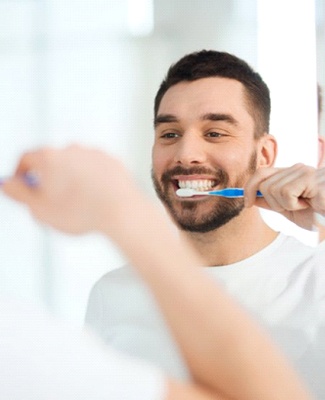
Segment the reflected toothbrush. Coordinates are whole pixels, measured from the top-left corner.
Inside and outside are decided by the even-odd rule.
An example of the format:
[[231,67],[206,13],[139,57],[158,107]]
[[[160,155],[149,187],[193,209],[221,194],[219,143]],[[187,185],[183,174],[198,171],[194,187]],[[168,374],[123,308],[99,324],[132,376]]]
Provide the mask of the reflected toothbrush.
[[[176,194],[180,197],[189,197],[201,195],[219,196],[229,198],[240,198],[244,197],[244,189],[242,188],[227,188],[218,190],[210,191],[198,191],[194,189],[185,188],[181,188],[176,191]],[[259,197],[263,197],[262,193],[259,191],[257,191],[256,196]]]
[[[23,175],[22,174],[22,179],[24,182],[26,184],[31,187],[34,187],[38,185],[39,183],[39,179],[36,174],[31,173],[27,173]],[[6,177],[2,176],[4,177],[0,177],[0,188],[9,178],[10,180],[10,177]]]

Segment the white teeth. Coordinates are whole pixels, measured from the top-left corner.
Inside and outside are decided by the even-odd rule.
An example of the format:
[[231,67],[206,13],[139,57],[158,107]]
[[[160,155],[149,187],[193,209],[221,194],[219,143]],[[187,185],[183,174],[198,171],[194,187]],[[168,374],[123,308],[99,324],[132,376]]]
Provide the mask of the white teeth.
[[183,181],[179,180],[178,183],[179,188],[193,189],[199,191],[206,191],[211,189],[215,184],[215,182],[211,180],[189,180]]

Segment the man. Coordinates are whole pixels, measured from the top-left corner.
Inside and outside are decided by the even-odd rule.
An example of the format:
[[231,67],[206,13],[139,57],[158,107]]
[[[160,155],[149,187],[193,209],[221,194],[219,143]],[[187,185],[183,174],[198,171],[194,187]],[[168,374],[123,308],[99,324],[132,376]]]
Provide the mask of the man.
[[[14,400],[70,399],[151,400],[261,400],[287,399],[311,400],[310,396],[288,364],[271,342],[263,333],[216,283],[207,277],[200,266],[204,262],[187,242],[177,238],[170,244],[171,228],[166,219],[136,186],[131,176],[121,163],[99,151],[72,146],[61,150],[45,149],[23,155],[15,176],[4,183],[3,189],[6,194],[27,205],[37,219],[67,233],[79,234],[96,231],[112,239],[131,261],[137,271],[150,288],[189,366],[194,382],[185,384],[162,375],[157,369],[130,359],[110,349],[104,350],[84,337],[79,339],[74,330],[59,327],[52,321],[46,321],[43,316],[25,309],[20,311],[0,302],[0,367],[1,373],[0,398]],[[37,175],[37,185],[28,186],[22,177],[31,171]],[[316,267],[319,263],[315,252],[311,263]]]
[[[244,62],[230,54],[212,51],[201,51],[184,57],[170,69],[155,98],[155,139],[152,155],[152,175],[155,189],[180,231],[203,258],[207,274],[221,281],[225,288],[241,302],[269,331],[311,386],[319,398],[325,398],[325,387],[321,370],[324,362],[323,341],[318,334],[324,325],[325,318],[319,306],[324,294],[310,286],[313,272],[307,265],[313,249],[284,234],[276,232],[264,223],[256,206],[266,207],[281,213],[304,228],[312,229],[314,211],[324,211],[324,205],[318,193],[314,169],[300,164],[284,169],[273,168],[276,155],[276,140],[268,133],[269,125],[270,101],[268,88],[259,75]],[[185,362],[178,350],[147,288],[130,267],[126,267],[108,273],[95,285],[89,300],[86,322],[114,347],[155,363],[174,376],[185,379],[190,377]],[[228,187],[245,187],[245,199],[228,199],[216,197],[198,196],[186,199],[178,197],[176,190],[184,187],[206,190]],[[255,199],[256,189],[263,191],[264,199]],[[322,277],[317,277],[318,282],[323,282]]]

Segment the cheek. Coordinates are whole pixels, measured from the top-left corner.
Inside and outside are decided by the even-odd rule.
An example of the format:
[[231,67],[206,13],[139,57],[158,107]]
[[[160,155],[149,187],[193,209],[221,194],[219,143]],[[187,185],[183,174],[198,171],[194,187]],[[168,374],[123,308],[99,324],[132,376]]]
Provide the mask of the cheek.
[[247,157],[243,158],[243,157],[242,153],[241,155],[236,152],[226,152],[222,155],[223,156],[218,158],[218,166],[222,169],[226,171],[231,175],[241,170],[244,164],[244,159]]
[[247,150],[241,149],[241,151],[231,151],[225,152],[222,156],[218,157],[218,161],[217,163],[218,167],[226,171],[230,178],[235,177],[242,174],[247,171],[250,167],[252,155],[251,150],[245,149]]
[[153,146],[152,155],[152,168],[155,174],[159,175],[165,170],[167,166],[169,161],[168,154],[160,148],[154,147]]

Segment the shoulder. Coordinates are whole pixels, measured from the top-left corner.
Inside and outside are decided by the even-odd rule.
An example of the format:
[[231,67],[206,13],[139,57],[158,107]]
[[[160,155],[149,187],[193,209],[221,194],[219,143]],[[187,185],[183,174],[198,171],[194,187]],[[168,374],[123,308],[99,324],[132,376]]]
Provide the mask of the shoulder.
[[122,267],[109,272],[102,276],[92,288],[88,301],[85,319],[87,323],[98,325],[101,320],[106,321],[108,316],[112,319],[119,319],[122,311],[126,314],[139,310],[148,308],[150,304],[154,303],[152,295],[148,287],[137,274],[135,270],[130,265],[126,265]]
[[288,236],[284,234],[279,234],[278,245],[274,250],[273,256],[276,258],[279,257],[284,260],[284,264],[290,265],[291,264],[295,265],[295,266],[305,262],[311,257],[312,257],[315,252],[315,247],[306,244],[302,242],[296,238],[292,236]]
[[319,269],[319,265],[322,264],[322,259],[325,260],[325,246],[311,246],[304,243],[293,237],[283,235],[283,242],[278,251],[274,256],[275,261],[278,257],[279,263],[278,269],[284,270],[290,272],[290,278],[296,281],[304,281],[306,286],[315,275],[320,273],[325,277],[325,269],[323,268]]
[[284,234],[285,233],[280,233],[278,237],[280,248],[287,249],[293,249],[297,251],[299,253],[304,253],[308,254],[313,252],[315,248],[314,246],[308,245],[297,239],[296,237]]
[[314,250],[312,256],[308,259],[308,264],[313,272],[314,278],[314,285],[318,287],[319,289],[319,293],[320,291],[325,301],[325,298],[323,294],[324,293],[325,281],[325,242],[321,242]]
[[136,271],[129,265],[125,265],[115,269],[108,272],[104,275],[95,283],[91,292],[93,293],[100,292],[107,292],[108,288],[112,290],[115,288],[130,286],[129,287],[133,286],[142,285],[142,282]]
[[317,260],[323,263],[324,263],[325,259],[325,241],[323,241],[315,248],[314,257],[315,255],[315,260]]

